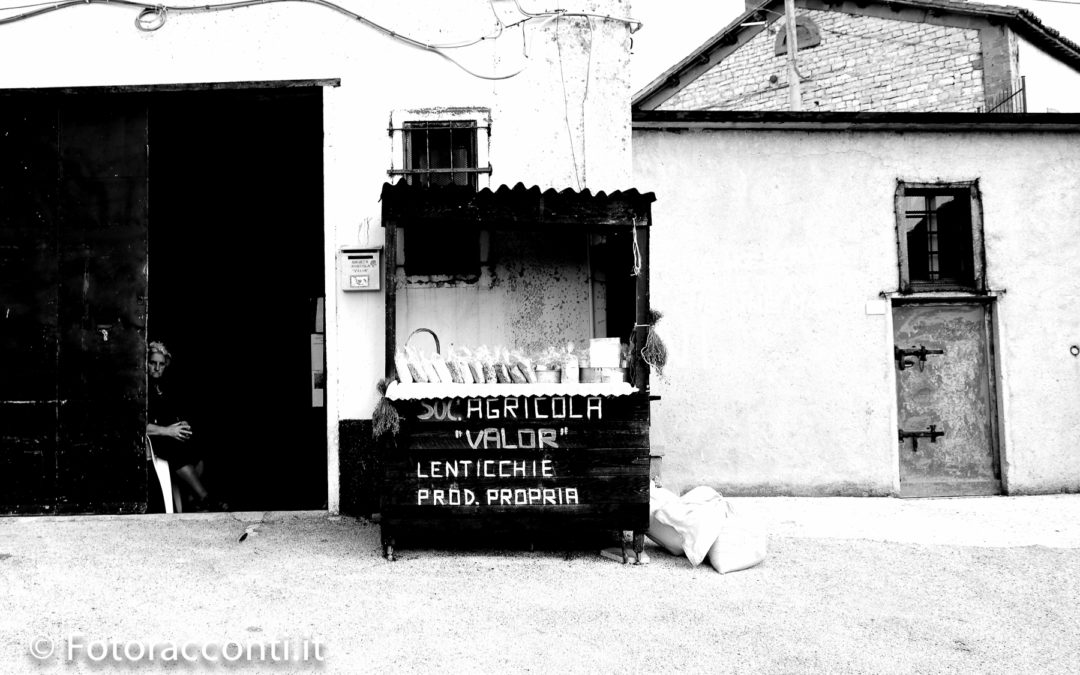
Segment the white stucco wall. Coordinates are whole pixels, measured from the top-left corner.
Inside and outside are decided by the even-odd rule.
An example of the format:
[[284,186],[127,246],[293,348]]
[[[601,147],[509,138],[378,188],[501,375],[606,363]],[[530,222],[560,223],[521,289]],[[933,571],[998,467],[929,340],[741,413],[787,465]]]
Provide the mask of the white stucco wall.
[[[384,306],[382,293],[341,293],[337,288],[336,252],[343,246],[382,246],[379,193],[393,159],[387,129],[391,111],[439,106],[483,107],[491,109],[490,185],[516,184],[613,191],[630,188],[629,23],[620,20],[576,17],[530,21],[522,26],[505,27],[499,37],[469,48],[447,51],[477,73],[495,76],[521,72],[503,81],[477,78],[435,54],[404,44],[325,7],[296,1],[218,12],[169,15],[165,25],[155,32],[139,32],[133,25],[137,8],[90,4],[0,26],[0,89],[292,80],[339,78],[341,86],[324,91],[324,170],[330,511],[338,510],[337,420],[369,418],[378,397],[373,386],[383,373]],[[405,4],[355,0],[341,3],[348,9],[391,30],[425,42],[452,43],[500,33],[494,11],[507,26],[524,18],[508,0],[413,0]],[[631,4],[621,0],[582,0],[559,5],[566,10],[628,18]],[[17,10],[0,13],[0,19],[18,14]]]
[[1080,140],[1075,135],[1053,134],[736,131],[663,132],[634,131],[634,180],[639,189],[656,192],[651,249],[653,306],[665,313],[658,330],[669,348],[668,378],[654,383],[653,445],[664,449],[663,482],[677,490],[705,483],[733,493],[794,494],[888,494],[898,487],[895,386],[891,318],[878,294],[898,289],[894,197],[897,179],[927,182],[978,179],[982,190],[989,286],[1004,293],[998,301],[1003,478],[1010,493],[1080,491],[1080,358],[1071,355],[1069,346],[1080,343],[1080,283],[1075,274],[1080,256]]

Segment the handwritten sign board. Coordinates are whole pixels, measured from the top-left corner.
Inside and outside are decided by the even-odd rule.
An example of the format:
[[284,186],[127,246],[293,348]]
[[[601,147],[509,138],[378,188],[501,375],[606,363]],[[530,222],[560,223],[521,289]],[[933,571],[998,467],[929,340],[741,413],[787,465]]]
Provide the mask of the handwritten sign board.
[[396,405],[403,420],[397,449],[384,460],[383,527],[470,521],[475,523],[541,527],[574,523],[618,529],[646,529],[648,523],[649,413],[647,396],[511,396],[398,401]]

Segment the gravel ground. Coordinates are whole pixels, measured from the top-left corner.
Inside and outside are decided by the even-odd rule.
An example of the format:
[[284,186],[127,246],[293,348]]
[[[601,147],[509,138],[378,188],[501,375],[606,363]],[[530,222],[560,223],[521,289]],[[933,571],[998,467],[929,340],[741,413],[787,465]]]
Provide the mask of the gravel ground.
[[[1012,510],[1001,510],[1011,500],[739,500],[740,508],[770,524],[770,558],[754,569],[723,576],[649,546],[650,564],[625,566],[599,557],[596,550],[566,552],[401,550],[397,563],[381,559],[378,527],[366,521],[315,514],[266,514],[0,519],[0,672],[97,672],[114,667],[127,671],[432,672],[1075,673],[1080,672],[1080,548],[1076,548],[1080,496],[1021,499]],[[103,641],[131,647],[189,643],[200,646],[255,645],[286,641],[294,653],[320,642],[323,661],[294,659],[282,662],[217,664],[92,662],[83,647],[70,662],[62,654],[71,638],[94,652]],[[28,653],[36,635],[52,641],[58,653],[38,663]],[[945,543],[950,528],[976,538],[980,545]],[[921,515],[926,543],[910,542]],[[1032,532],[1043,532],[1049,545],[1028,543]],[[1037,519],[1053,513],[1060,523]]]

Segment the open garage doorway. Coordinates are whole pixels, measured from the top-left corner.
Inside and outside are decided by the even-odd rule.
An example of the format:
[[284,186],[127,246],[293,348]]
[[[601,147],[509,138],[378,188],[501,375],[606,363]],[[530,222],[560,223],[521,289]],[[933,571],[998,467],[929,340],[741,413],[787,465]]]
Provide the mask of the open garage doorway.
[[149,191],[147,341],[163,340],[173,354],[172,375],[182,377],[198,446],[205,460],[205,484],[215,498],[227,502],[231,510],[326,509],[326,413],[322,403],[324,262],[322,89],[301,87],[152,92],[148,96]]

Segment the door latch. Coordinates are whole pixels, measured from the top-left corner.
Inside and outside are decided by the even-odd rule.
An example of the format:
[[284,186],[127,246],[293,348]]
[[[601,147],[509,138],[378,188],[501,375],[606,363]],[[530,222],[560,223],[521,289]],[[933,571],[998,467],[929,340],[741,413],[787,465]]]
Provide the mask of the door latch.
[[937,438],[945,436],[945,431],[937,431],[937,425],[929,425],[926,431],[906,431],[902,429],[898,430],[899,441],[902,443],[906,438],[912,438],[912,452],[918,452],[918,438],[929,438],[932,443],[936,443]]
[[903,349],[894,346],[894,357],[897,362],[897,366],[900,372],[917,364],[913,361],[907,360],[907,357],[916,357],[918,360],[918,365],[920,372],[922,372],[928,355],[942,355],[945,353],[944,349],[927,349],[921,344],[917,349],[913,347],[909,349]]

